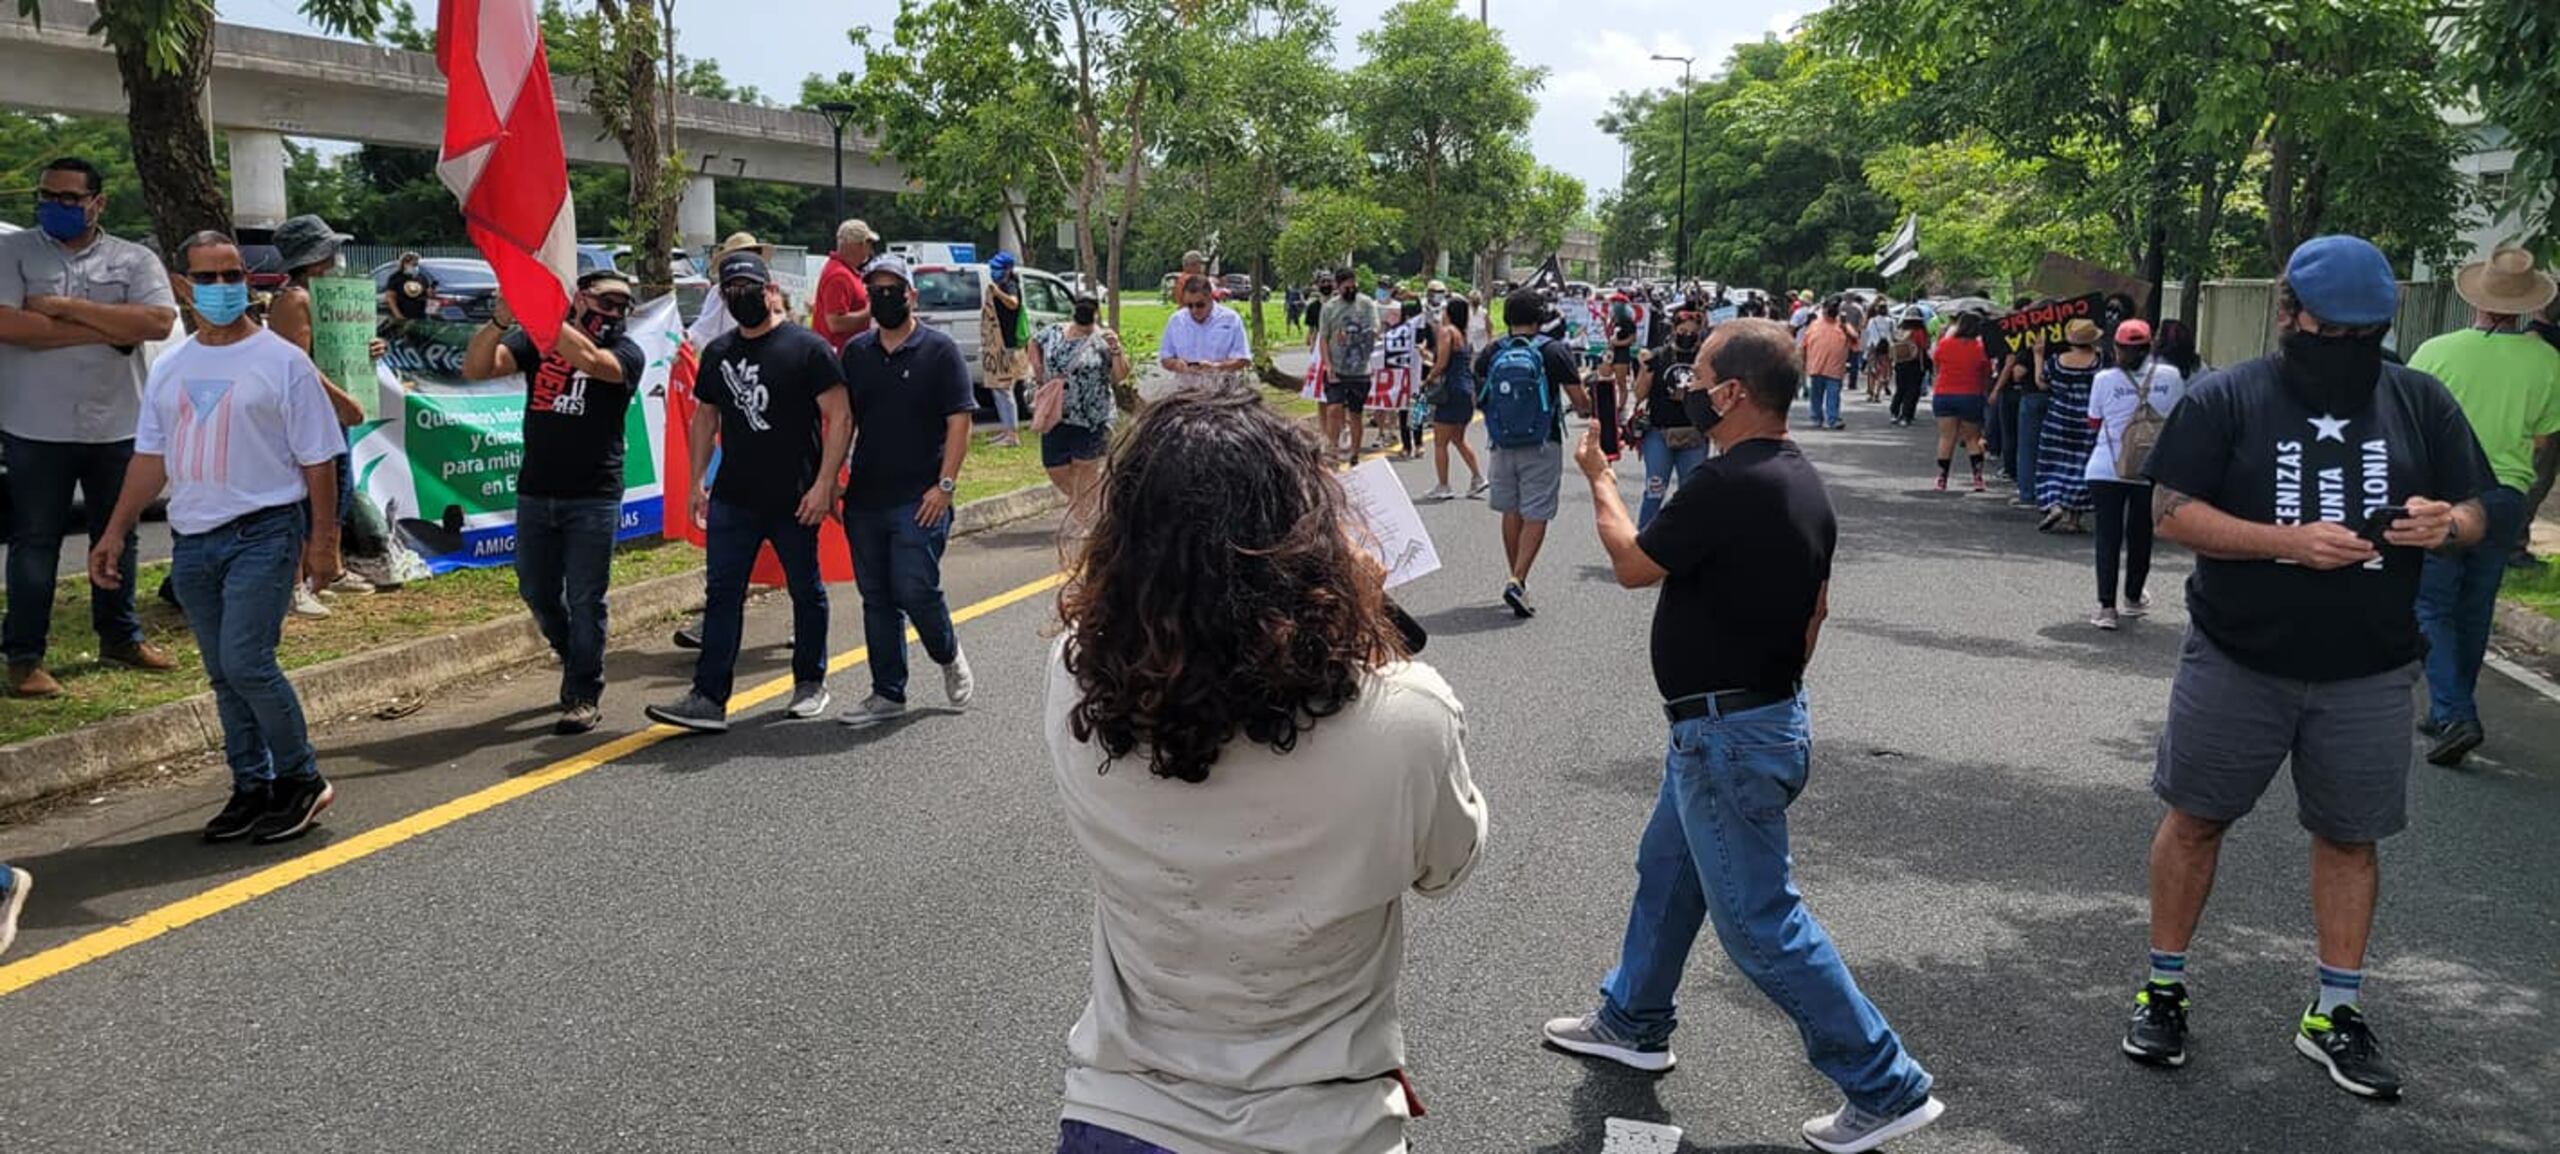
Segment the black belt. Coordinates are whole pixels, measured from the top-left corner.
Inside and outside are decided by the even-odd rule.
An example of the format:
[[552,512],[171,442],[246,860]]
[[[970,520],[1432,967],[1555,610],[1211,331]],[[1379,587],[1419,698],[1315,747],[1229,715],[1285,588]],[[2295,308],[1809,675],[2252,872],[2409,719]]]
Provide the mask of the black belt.
[[1691,695],[1665,702],[1663,710],[1668,720],[1674,723],[1710,716],[1727,715],[1793,700],[1801,689],[1791,688],[1784,691],[1737,689]]

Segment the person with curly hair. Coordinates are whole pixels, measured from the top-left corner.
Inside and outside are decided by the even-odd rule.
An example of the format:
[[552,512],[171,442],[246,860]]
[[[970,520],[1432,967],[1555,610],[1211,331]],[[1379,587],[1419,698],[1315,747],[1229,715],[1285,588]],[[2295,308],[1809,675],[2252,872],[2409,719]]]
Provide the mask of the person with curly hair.
[[1095,884],[1091,998],[1070,1034],[1060,1154],[1150,1154],[1197,1149],[1324,1152],[1404,1150],[1405,1123],[1422,1112],[1407,1079],[1396,992],[1403,956],[1405,891],[1443,897],[1463,882],[1481,853],[1488,818],[1465,759],[1463,708],[1437,672],[1409,659],[1419,634],[1385,599],[1382,571],[1354,539],[1356,520],[1315,436],[1265,406],[1250,389],[1178,391],[1148,408],[1113,449],[1081,560],[1059,603],[1065,631],[1051,658],[1044,727],[1064,816]]

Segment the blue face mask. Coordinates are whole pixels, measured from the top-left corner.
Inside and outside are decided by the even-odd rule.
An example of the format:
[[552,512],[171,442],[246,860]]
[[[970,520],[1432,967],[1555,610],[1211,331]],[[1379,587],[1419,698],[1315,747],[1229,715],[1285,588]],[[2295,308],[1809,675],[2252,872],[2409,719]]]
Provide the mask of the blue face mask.
[[90,226],[86,210],[82,206],[61,204],[47,200],[37,204],[37,221],[42,231],[60,241],[75,240],[86,233]]
[[249,303],[248,286],[244,283],[233,284],[217,283],[192,286],[195,310],[207,324],[216,327],[228,326],[238,320],[247,310]]

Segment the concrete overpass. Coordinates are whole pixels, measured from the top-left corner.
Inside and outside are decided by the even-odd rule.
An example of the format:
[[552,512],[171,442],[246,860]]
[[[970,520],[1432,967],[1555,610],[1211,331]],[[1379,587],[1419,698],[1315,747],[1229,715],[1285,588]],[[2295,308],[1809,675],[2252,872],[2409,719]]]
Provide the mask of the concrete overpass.
[[[430,54],[222,23],[214,30],[215,59],[208,94],[210,121],[229,138],[234,217],[244,226],[272,225],[287,216],[284,137],[293,136],[436,150],[441,144],[445,84]],[[679,232],[689,248],[714,241],[715,176],[832,187],[834,174],[833,131],[820,114],[680,96],[676,108],[678,142],[695,164],[679,214]],[[88,33],[97,9],[81,0],[43,0],[41,25],[21,17],[14,2],[0,10],[0,105],[84,116],[123,117],[128,107],[112,54],[101,39]],[[627,158],[586,107],[584,81],[554,74],[555,93],[570,161],[623,166]],[[903,170],[872,139],[849,132],[844,148],[844,180],[848,189],[907,191]]]

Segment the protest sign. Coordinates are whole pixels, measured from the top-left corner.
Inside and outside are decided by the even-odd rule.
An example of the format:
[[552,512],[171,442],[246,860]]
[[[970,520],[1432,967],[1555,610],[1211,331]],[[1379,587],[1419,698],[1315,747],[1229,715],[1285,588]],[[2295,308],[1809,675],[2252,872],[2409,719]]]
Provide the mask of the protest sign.
[[2152,287],[2149,281],[2116,272],[2104,266],[2055,252],[2049,252],[2039,259],[2024,287],[2046,298],[2060,299],[2092,294],[2122,293],[2139,304],[2147,301]]
[[313,317],[312,359],[322,372],[361,405],[368,421],[380,415],[381,399],[369,346],[376,333],[376,294],[371,279],[355,277],[316,277],[309,282]]
[[1385,587],[1393,589],[1437,570],[1441,561],[1413,503],[1388,461],[1377,457],[1340,476],[1353,516],[1360,523],[1353,527],[1353,537],[1387,570]]
[[2087,319],[2096,324],[2102,314],[2103,300],[2099,294],[2090,293],[2068,299],[2040,301],[1996,319],[1984,342],[1989,354],[1995,357],[2008,355],[2012,351],[2033,346],[2040,337],[2052,345],[2062,344],[2064,327],[2074,319]]
[[1739,315],[1738,306],[1729,305],[1710,310],[1707,317],[1709,324],[1714,325],[1723,324],[1737,319]]

